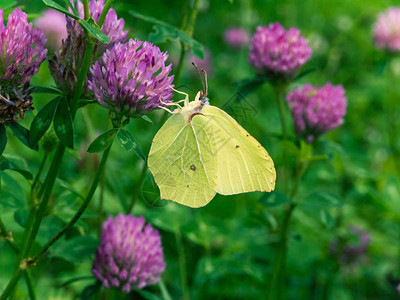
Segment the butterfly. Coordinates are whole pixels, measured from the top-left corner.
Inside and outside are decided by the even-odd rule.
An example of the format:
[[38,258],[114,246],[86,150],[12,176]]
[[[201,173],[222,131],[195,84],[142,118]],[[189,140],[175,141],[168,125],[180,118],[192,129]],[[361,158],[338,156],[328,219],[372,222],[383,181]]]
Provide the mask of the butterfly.
[[[216,194],[229,195],[255,191],[271,191],[275,189],[276,173],[273,161],[262,145],[228,114],[217,107],[210,105],[207,96],[208,88],[206,82],[206,88],[199,92],[193,101],[189,101],[188,94],[175,90],[175,92],[185,95],[184,99],[174,103],[163,103],[167,106],[178,106],[173,112],[166,108],[172,115],[159,130],[153,139],[148,159],[148,166],[160,190],[160,199],[171,200],[193,208],[204,206],[210,202]],[[177,103],[184,103],[183,108]]]

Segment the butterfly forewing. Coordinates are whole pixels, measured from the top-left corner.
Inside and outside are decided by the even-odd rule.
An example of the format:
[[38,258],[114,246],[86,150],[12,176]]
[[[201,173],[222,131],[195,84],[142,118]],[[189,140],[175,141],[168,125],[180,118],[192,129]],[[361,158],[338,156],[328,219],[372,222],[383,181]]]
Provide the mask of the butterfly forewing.
[[205,129],[215,142],[214,151],[214,156],[217,157],[217,192],[224,195],[228,195],[254,191],[269,191],[273,190],[275,186],[276,174],[273,162],[267,151],[261,146],[259,142],[255,139],[239,124],[235,120],[222,110],[216,107],[211,106],[207,106],[201,109],[207,120],[206,124],[204,125]]
[[206,205],[216,195],[216,179],[217,167],[216,158],[213,154],[210,138],[204,130],[204,122],[206,118],[203,116],[196,116],[192,123],[188,123],[181,114],[175,114],[169,118],[159,131],[153,140],[149,155],[148,166],[154,177],[156,182],[160,189],[162,199],[172,200],[179,203],[192,207],[198,207]]

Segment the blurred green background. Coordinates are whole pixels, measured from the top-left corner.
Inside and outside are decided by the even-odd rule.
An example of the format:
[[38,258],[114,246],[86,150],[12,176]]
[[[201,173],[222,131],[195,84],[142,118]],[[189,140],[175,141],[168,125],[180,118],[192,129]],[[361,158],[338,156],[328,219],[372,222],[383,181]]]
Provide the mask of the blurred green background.
[[[249,1],[243,0],[221,1],[201,0],[193,37],[209,50],[211,69],[209,73],[209,96],[212,105],[235,110],[233,116],[265,147],[273,159],[278,170],[277,191],[281,190],[279,178],[282,161],[282,147],[288,147],[293,166],[298,149],[296,143],[282,144],[279,137],[281,132],[277,101],[271,86],[267,83],[239,104],[232,100],[238,88],[238,82],[255,76],[255,72],[247,62],[248,46],[238,51],[224,43],[223,34],[228,27],[241,26],[253,34],[257,26],[279,21],[285,28],[296,27],[306,36],[313,51],[312,59],[301,70],[316,69],[292,84],[289,89],[303,84],[324,85],[327,81],[344,86],[349,104],[344,125],[322,137],[316,151],[328,155],[329,159],[312,163],[301,183],[298,199],[301,203],[294,214],[290,230],[287,279],[283,284],[286,299],[398,299],[396,286],[400,281],[400,143],[399,138],[400,56],[386,54],[376,49],[373,44],[372,29],[378,13],[394,5],[396,1],[359,0]],[[262,192],[226,197],[217,195],[205,208],[191,209],[159,199],[151,174],[147,171],[142,190],[133,210],[135,215],[142,215],[161,231],[167,266],[162,278],[173,299],[265,299],[270,282],[283,206],[266,204]],[[79,299],[83,289],[95,282],[92,277],[68,283],[70,279],[91,276],[90,268],[98,242],[98,229],[101,222],[98,217],[99,189],[90,207],[76,227],[56,244],[32,271],[39,299]],[[72,155],[65,155],[53,198],[54,207],[49,211],[39,234],[38,245],[53,236],[78,208],[81,200],[76,194],[86,194],[99,160],[98,155],[84,153],[96,134],[106,131],[107,111],[95,104],[78,114],[75,124],[78,159]],[[143,163],[133,152],[127,152],[115,143],[108,163],[104,187],[104,217],[119,213],[135,194]],[[188,1],[141,1],[115,0],[113,7],[125,20],[129,38],[148,39],[153,25],[131,16],[128,11],[133,10],[179,27]],[[27,212],[25,200],[30,189],[23,177],[6,171],[3,176],[0,213],[19,242]],[[347,238],[351,224],[370,234],[371,242],[364,256],[350,264],[340,264],[328,248],[337,237]],[[27,149],[10,134],[5,156],[36,173],[42,154]],[[147,154],[161,114],[158,110],[149,115],[155,124],[139,119],[132,120],[128,127]],[[6,243],[0,242],[0,291],[7,284],[14,266],[14,254]],[[202,86],[188,55],[178,85],[193,96]],[[32,22],[46,7],[39,0],[17,2],[31,17]],[[179,41],[157,44],[163,51],[168,50],[175,69],[180,53]],[[53,84],[45,62],[31,84],[44,86]],[[52,98],[48,95],[35,94],[34,106],[40,108]],[[15,299],[27,299],[27,293],[22,279]],[[290,136],[295,138],[290,115],[287,109]],[[28,128],[34,114],[28,114],[22,123]],[[161,294],[157,285],[146,290],[156,294]],[[102,299],[111,299],[112,294],[103,292]]]

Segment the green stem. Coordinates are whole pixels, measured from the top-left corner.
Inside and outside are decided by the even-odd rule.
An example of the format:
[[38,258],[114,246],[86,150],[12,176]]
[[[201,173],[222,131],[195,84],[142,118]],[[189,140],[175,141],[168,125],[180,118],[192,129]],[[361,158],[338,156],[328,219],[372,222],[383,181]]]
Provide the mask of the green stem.
[[29,295],[30,300],[36,300],[36,296],[33,284],[33,282],[31,274],[29,270],[27,270],[24,274],[25,279]]
[[[189,22],[187,22],[187,15],[185,11],[184,16],[182,22],[181,29],[185,31],[189,37],[193,36],[194,29],[198,13],[199,1],[200,0],[195,0],[189,19]],[[179,61],[175,75],[174,80],[176,86],[179,82],[184,63],[184,61],[188,48],[188,46],[182,42],[181,43],[181,51]]]
[[[22,272],[20,265],[24,262],[24,258],[30,255],[30,253],[41,223],[46,211],[48,202],[57,176],[65,150],[65,146],[59,143],[51,165],[39,194],[42,198],[39,208],[35,214],[35,207],[33,206],[30,212],[27,225],[25,226],[24,237],[24,244],[21,249],[19,257],[21,259],[17,263],[13,273],[13,275],[5,290],[0,298],[0,300],[6,299],[14,289]],[[80,73],[78,75],[77,86],[74,92],[74,95],[70,104],[71,110],[71,114],[73,121],[75,118],[76,112],[78,108],[78,102],[81,96],[83,90],[90,64],[94,45],[87,37],[86,42],[86,47]]]
[[17,284],[19,280],[20,276],[22,270],[20,268],[18,264],[14,270],[13,275],[10,281],[7,286],[3,292],[0,297],[0,300],[6,300],[12,292]]
[[293,212],[297,205],[295,201],[300,183],[302,177],[308,166],[308,163],[300,161],[297,168],[296,176],[295,180],[290,196],[293,201],[286,207],[283,219],[282,226],[280,233],[280,240],[277,255],[274,266],[270,289],[270,295],[269,299],[282,299],[282,293],[284,289],[285,277],[286,262],[288,245],[288,233],[290,222]]
[[98,235],[100,238],[101,234],[103,218],[103,208],[104,198],[105,180],[105,169],[104,169],[101,176],[100,191],[99,203],[98,214]]
[[187,25],[186,30],[186,32],[191,38],[193,35],[194,28],[198,13],[199,2],[200,2],[199,0],[195,0],[193,5],[193,9],[190,16],[189,22]]
[[14,251],[14,252],[18,253],[19,251],[18,247],[15,242],[12,235],[8,229],[6,227],[4,223],[0,217],[0,237],[1,235],[4,239]]
[[181,233],[179,228],[178,227],[175,231],[175,236],[178,253],[179,263],[180,274],[181,284],[183,295],[182,299],[187,300],[191,299],[190,298],[188,283],[186,268],[186,263],[184,247]]
[[36,212],[32,228],[28,237],[28,241],[25,248],[23,248],[22,254],[22,258],[26,257],[30,252],[32,248],[34,241],[39,230],[40,224],[46,213],[47,207],[51,194],[58,172],[65,150],[65,146],[60,143],[57,149],[51,165],[47,175],[40,194],[44,193],[43,194],[42,200],[37,211]]
[[[0,231],[1,229],[0,235],[2,235],[7,242],[15,253],[18,254],[19,250],[12,236],[7,229],[1,219],[0,220]],[[27,286],[28,292],[29,292],[29,296],[31,300],[35,300],[36,298],[34,288],[32,282],[32,278],[30,273],[29,271],[24,274],[24,275]]]
[[101,160],[100,165],[97,171],[88,194],[85,199],[78,211],[70,221],[69,223],[65,225],[63,229],[56,234],[34,257],[29,263],[36,263],[40,256],[43,254],[59,239],[71,228],[75,225],[75,224],[80,218],[88,206],[97,188],[99,182],[107,161],[112,145],[112,143],[104,152]]
[[278,102],[282,132],[283,141],[282,145],[283,145],[282,149],[283,157],[283,180],[281,179],[284,183],[284,189],[286,193],[289,191],[289,163],[288,156],[286,148],[286,145],[285,145],[288,140],[288,138],[286,122],[284,96],[286,90],[286,86],[284,85],[279,85],[275,87],[274,87]]
[[88,0],[83,0],[84,10],[84,20],[88,20],[89,18],[89,5]]
[[35,188],[39,180],[46,162],[48,157],[48,154],[50,153],[45,152],[41,163],[39,167],[38,171],[35,177],[31,187],[31,201],[33,201],[33,199]]
[[145,162],[142,168],[140,176],[134,193],[130,204],[127,211],[127,214],[130,214],[137,199],[140,193],[146,173],[147,169],[147,162]]
[[111,6],[114,1],[115,0],[108,0],[105,4],[101,14],[99,18],[98,25],[101,28],[104,23],[106,17],[109,10]]
[[186,45],[182,42],[181,43],[181,51],[178,65],[176,70],[177,70],[175,74],[174,81],[175,86],[178,85],[181,74],[183,68],[185,56],[187,51]]
[[[78,77],[77,86],[74,92],[73,98],[71,103],[70,103],[72,119],[73,119],[74,121],[76,112],[79,106],[79,104],[78,103],[83,91],[86,79],[87,74],[90,66],[92,55],[92,54],[94,47],[94,43],[90,41],[87,37],[86,42],[86,46],[84,56],[82,63],[81,70]],[[85,32],[86,36],[88,36],[88,32],[86,30]]]

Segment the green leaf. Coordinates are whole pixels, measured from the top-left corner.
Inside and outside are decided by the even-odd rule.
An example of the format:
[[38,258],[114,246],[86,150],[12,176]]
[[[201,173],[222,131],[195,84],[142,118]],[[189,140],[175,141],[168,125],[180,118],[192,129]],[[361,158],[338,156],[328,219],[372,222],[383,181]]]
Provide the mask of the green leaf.
[[144,115],[141,117],[141,118],[146,121],[152,124],[153,124],[153,122],[148,116]]
[[79,153],[79,152],[75,150],[70,148],[66,148],[66,152],[72,156],[79,160],[83,159],[82,158]]
[[90,259],[96,250],[99,245],[99,241],[97,238],[90,236],[75,236],[66,240],[61,240],[52,246],[51,250],[50,257],[57,257],[62,258],[68,261],[78,264]]
[[25,228],[26,223],[28,216],[28,211],[24,208],[20,208],[14,212],[14,219],[18,225],[19,224],[21,227]]
[[148,291],[147,291],[140,289],[141,290],[136,290],[144,299],[149,300],[161,300],[163,299],[159,296]]
[[7,142],[7,135],[6,130],[4,124],[0,124],[0,158],[3,153],[5,149]]
[[249,79],[245,79],[241,81],[234,84],[237,88],[238,89],[237,93],[239,94],[243,97],[245,97],[253,93],[257,90],[266,82],[267,82],[267,77],[263,76],[257,76],[257,77]]
[[314,67],[309,69],[308,69],[298,74],[293,80],[293,82],[300,79],[305,76],[316,71],[318,69]]
[[172,300],[172,298],[169,293],[162,279],[161,278],[158,284],[162,295],[162,298],[165,300]]
[[82,300],[86,300],[90,299],[101,289],[102,285],[103,284],[99,281],[96,281],[94,284],[86,286],[82,291],[80,298]]
[[60,102],[60,98],[58,97],[46,104],[37,114],[33,120],[30,127],[30,140],[31,144],[35,144],[39,142],[50,126],[54,118],[54,116]]
[[67,4],[69,9],[70,7],[71,9],[76,16],[80,15],[79,14],[79,13],[76,7],[77,7],[77,0],[73,0],[72,2],[67,0],[65,1]]
[[69,191],[73,194],[77,196],[83,200],[84,200],[84,197],[72,186],[65,181],[59,178],[57,178],[56,181],[57,184],[64,189]]
[[320,220],[323,225],[328,229],[330,229],[332,228],[334,224],[334,220],[331,215],[327,210],[323,209],[321,210],[320,211]]
[[150,41],[154,43],[160,43],[164,42],[168,40],[174,40],[178,38],[185,44],[189,47],[193,55],[203,60],[205,56],[205,51],[203,45],[194,39],[190,37],[187,33],[180,29],[167,23],[152,17],[143,15],[135,11],[132,10],[128,12],[135,17],[144,21],[155,24],[153,27],[154,31],[149,36]]
[[191,53],[198,58],[203,60],[205,57],[205,53],[204,46],[196,40],[187,35],[184,31],[178,29],[178,35],[182,42],[188,45],[191,50]]
[[72,278],[61,284],[62,288],[63,287],[67,286],[78,281],[93,279],[93,276],[80,276],[78,277]]
[[275,191],[268,193],[264,193],[259,200],[260,204],[266,207],[271,207],[281,205],[288,203],[292,203],[294,202],[293,200],[282,193],[277,191]]
[[103,151],[109,147],[112,143],[117,132],[117,129],[112,129],[105,132],[96,138],[90,145],[87,151],[87,152],[92,153],[100,152]]
[[312,145],[309,145],[311,144],[304,142],[306,141],[301,140],[299,157],[302,162],[310,161],[308,160],[312,157],[313,149]]
[[36,94],[62,94],[62,91],[58,90],[59,89],[54,88],[39,86],[35,86],[34,89],[33,93]]
[[117,134],[117,139],[119,143],[125,150],[130,151],[131,151],[133,148],[135,152],[142,160],[146,161],[146,158],[140,146],[136,140],[131,134],[130,132],[124,129],[120,129]]
[[76,20],[79,20],[79,17],[76,16],[68,11],[68,10],[61,6],[57,3],[51,0],[42,0],[45,5],[58,11]]
[[61,99],[57,108],[56,112],[54,116],[54,129],[57,136],[60,140],[65,146],[73,149],[73,128],[72,119],[67,101],[65,99]]
[[328,191],[317,191],[307,195],[301,203],[301,205],[306,206],[310,206],[322,208],[329,207],[340,207],[343,205],[342,198],[338,195],[332,192]]
[[9,124],[9,125],[15,137],[19,139],[22,143],[31,149],[38,151],[38,144],[31,144],[30,141],[30,132],[24,127],[18,123],[17,122],[13,122]]
[[17,4],[15,0],[0,0],[0,8],[5,11],[5,10],[15,7],[16,5]]
[[87,21],[81,19],[77,22],[79,23],[87,30],[98,40],[99,40],[101,43],[106,44],[110,43],[110,40],[107,35],[103,33],[100,29],[97,28],[92,25]]
[[25,194],[24,190],[20,184],[11,176],[5,172],[0,172],[0,204],[6,207],[15,208],[24,208],[25,204],[24,200],[25,198]]
[[33,175],[28,171],[19,167],[13,163],[7,160],[4,160],[0,162],[0,171],[6,170],[10,170],[15,171],[19,173],[26,178],[26,179],[31,180],[33,179]]

